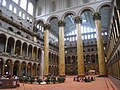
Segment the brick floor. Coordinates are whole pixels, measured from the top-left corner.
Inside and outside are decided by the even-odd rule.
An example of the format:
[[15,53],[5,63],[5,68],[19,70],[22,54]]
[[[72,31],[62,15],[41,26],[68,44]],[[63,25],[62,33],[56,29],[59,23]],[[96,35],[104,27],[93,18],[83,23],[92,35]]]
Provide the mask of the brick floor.
[[91,82],[91,83],[80,82],[74,81],[73,80],[73,76],[67,76],[66,79],[65,83],[54,84],[44,85],[29,84],[25,84],[23,85],[22,83],[20,87],[11,89],[0,89],[3,90],[120,90],[119,86],[118,88],[114,83],[113,85],[113,81],[116,82],[116,79],[115,81],[113,77],[112,80],[110,76],[110,78],[97,78],[96,76],[96,80]]

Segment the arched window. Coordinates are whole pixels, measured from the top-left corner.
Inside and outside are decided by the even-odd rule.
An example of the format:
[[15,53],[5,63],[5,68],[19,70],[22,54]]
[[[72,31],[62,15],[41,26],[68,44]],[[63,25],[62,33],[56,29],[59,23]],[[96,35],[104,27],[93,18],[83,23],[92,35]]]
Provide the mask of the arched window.
[[6,6],[6,0],[3,0],[2,5],[5,6]]
[[19,16],[21,17],[21,13],[22,14],[20,10],[19,12]]
[[15,7],[13,12],[16,13],[17,11]]
[[28,13],[32,15],[33,15],[33,5],[30,1],[28,4]]
[[22,18],[25,19],[25,14],[23,14]]
[[24,9],[25,10],[26,10],[27,2],[27,0],[21,0],[20,5],[20,7]]
[[14,2],[17,4],[18,4],[18,0],[11,0]]
[[13,11],[12,10],[12,5],[10,3],[9,8],[9,10]]

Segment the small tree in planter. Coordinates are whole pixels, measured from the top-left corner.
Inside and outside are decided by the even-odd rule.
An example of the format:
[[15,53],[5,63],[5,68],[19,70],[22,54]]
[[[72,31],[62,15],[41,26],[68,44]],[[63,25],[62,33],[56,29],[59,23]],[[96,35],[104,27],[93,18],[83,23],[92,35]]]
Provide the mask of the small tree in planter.
[[63,77],[58,77],[57,81],[60,83],[63,83],[65,80],[65,78]]

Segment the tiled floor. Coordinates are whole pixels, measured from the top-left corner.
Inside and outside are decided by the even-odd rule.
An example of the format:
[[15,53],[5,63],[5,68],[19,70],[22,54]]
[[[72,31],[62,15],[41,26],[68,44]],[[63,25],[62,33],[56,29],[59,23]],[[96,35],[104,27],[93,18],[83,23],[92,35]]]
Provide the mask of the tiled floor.
[[67,76],[66,79],[65,83],[54,84],[44,85],[29,84],[25,84],[23,85],[22,83],[20,87],[12,89],[0,89],[3,90],[120,90],[120,89],[119,85],[118,87],[113,84],[113,82],[119,83],[120,86],[120,80],[117,80],[111,77],[109,78],[97,78],[96,76],[96,80],[91,82],[91,83],[80,82],[74,81],[73,80],[73,76]]

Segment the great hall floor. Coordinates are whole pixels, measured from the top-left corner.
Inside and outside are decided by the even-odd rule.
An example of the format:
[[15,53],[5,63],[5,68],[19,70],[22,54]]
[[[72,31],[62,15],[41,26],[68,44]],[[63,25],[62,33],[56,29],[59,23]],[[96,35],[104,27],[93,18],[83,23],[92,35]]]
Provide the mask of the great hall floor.
[[24,86],[21,82],[20,87],[11,89],[0,89],[3,90],[120,90],[120,80],[118,80],[112,77],[104,78],[97,78],[96,76],[96,80],[91,82],[91,83],[80,82],[74,81],[73,80],[73,76],[67,76],[66,79],[65,83],[55,84],[44,85],[28,84],[24,84]]

